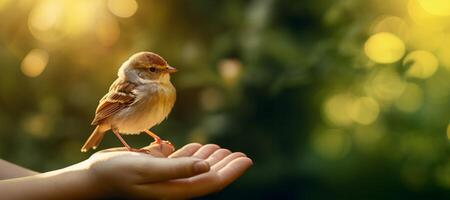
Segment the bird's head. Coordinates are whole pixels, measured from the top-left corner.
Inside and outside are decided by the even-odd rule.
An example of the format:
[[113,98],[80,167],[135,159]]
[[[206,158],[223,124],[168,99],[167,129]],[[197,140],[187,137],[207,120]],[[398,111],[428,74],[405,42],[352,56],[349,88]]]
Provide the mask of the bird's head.
[[173,73],[177,71],[177,69],[171,66],[160,56],[154,53],[150,52],[140,52],[131,56],[121,67],[118,74],[119,76],[123,76],[129,80],[137,79],[155,81],[166,81],[170,80],[170,73]]

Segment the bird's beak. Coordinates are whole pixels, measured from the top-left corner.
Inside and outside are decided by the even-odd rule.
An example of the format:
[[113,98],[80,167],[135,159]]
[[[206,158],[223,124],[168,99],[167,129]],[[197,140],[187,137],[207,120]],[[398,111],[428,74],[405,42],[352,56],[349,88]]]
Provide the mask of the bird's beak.
[[173,67],[168,65],[166,71],[169,73],[174,73],[178,71],[177,69]]

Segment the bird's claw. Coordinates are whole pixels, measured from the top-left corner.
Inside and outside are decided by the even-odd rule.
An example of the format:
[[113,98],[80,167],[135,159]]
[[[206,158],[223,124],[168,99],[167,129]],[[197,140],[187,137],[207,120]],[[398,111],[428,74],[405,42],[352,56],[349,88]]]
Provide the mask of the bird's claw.
[[162,150],[163,146],[163,144],[169,145],[172,149],[173,150],[175,149],[173,144],[169,141],[168,140],[164,140],[158,139],[160,140],[156,140],[150,144],[153,145],[159,145],[160,150]]

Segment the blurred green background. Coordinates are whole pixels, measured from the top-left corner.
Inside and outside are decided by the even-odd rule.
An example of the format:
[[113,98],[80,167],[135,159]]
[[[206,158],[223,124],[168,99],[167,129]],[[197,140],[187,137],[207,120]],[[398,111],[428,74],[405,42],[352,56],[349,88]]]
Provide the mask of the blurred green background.
[[[180,70],[172,79],[177,89],[177,101],[170,118],[152,130],[180,147],[188,142],[215,143],[232,150],[244,152],[254,160],[254,166],[242,177],[222,192],[206,197],[218,199],[244,198],[263,199],[450,199],[450,2],[446,0],[298,0],[206,1],[82,0],[0,0],[0,158],[40,171],[54,170],[86,159],[93,152],[81,153],[79,149],[93,129],[90,125],[97,104],[115,78],[118,67],[133,53],[146,50],[160,54]],[[125,138],[133,147],[145,146],[153,140],[144,134]],[[112,134],[108,134],[99,148],[103,149],[121,145]]]

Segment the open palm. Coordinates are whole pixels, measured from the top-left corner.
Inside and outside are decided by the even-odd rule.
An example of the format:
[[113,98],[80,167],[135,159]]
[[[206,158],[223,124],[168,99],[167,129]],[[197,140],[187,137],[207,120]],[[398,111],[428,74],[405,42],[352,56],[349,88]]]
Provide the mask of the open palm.
[[[158,145],[153,145],[146,147],[148,154],[143,153],[129,152],[122,148],[107,149],[96,153],[90,157],[94,171],[101,182],[118,183],[113,186],[125,194],[140,198],[190,198],[200,196],[219,191],[241,176],[252,164],[252,160],[248,158],[245,154],[238,152],[232,152],[217,145],[213,144],[202,145],[195,143],[191,143],[174,152],[170,145],[166,144]],[[210,166],[199,173],[193,171],[190,163],[200,162],[198,161],[206,161]]]

